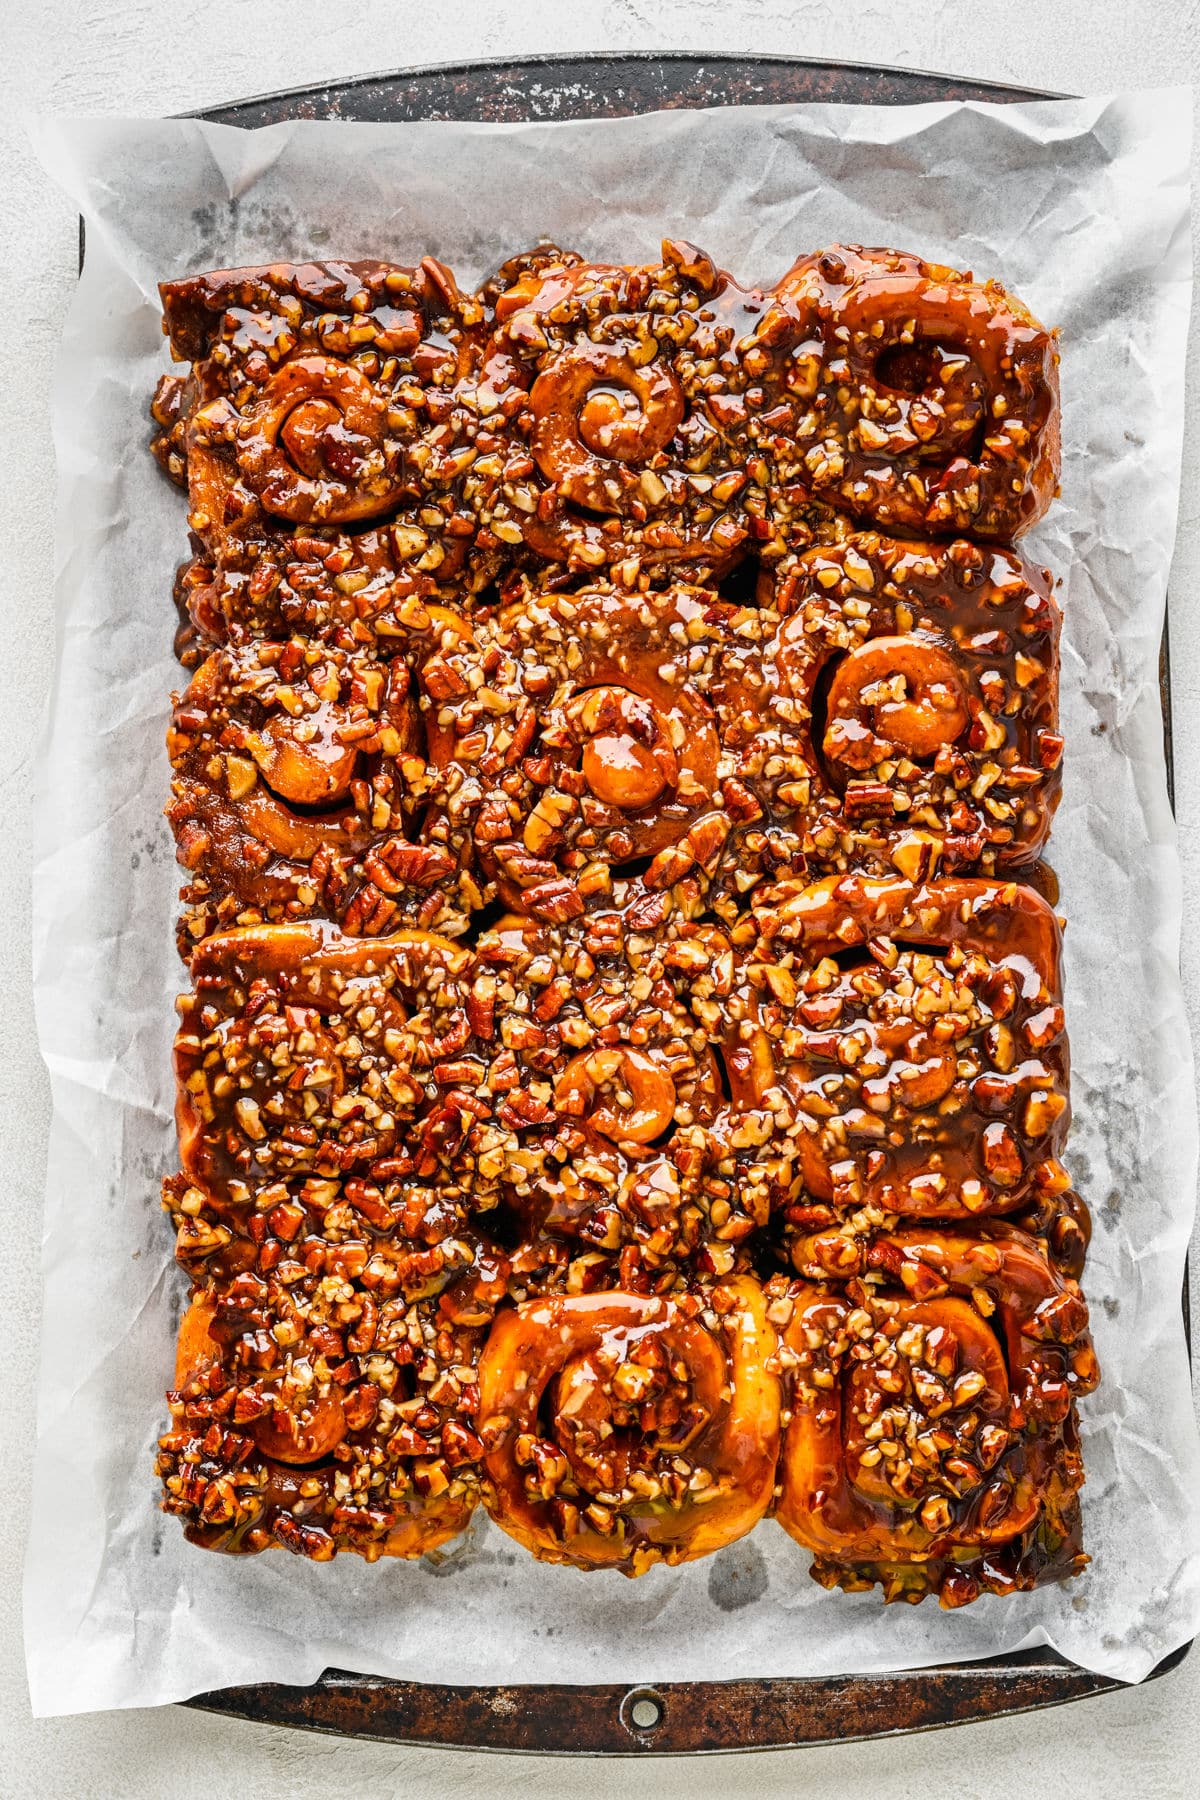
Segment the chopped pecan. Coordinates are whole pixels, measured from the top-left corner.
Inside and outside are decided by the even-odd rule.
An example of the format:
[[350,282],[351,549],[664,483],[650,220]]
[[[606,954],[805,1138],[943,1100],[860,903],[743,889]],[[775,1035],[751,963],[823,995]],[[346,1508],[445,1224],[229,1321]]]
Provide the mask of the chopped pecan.
[[385,894],[397,894],[405,885],[422,888],[431,887],[451,876],[455,868],[455,859],[446,851],[432,846],[412,843],[396,835],[375,847],[365,859],[364,868],[367,875]]
[[584,910],[584,903],[574,882],[564,877],[552,880],[543,880],[525,889],[522,897],[523,903],[531,915],[550,923],[562,923],[581,915]]

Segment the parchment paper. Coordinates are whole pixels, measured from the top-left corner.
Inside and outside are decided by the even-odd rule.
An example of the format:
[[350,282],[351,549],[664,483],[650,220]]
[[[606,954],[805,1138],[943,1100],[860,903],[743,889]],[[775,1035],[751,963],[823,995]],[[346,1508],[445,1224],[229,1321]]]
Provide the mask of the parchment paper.
[[[1135,1680],[1195,1631],[1200,1614],[1200,1473],[1180,1315],[1181,1272],[1195,1195],[1196,1139],[1189,1046],[1177,975],[1180,881],[1164,775],[1156,664],[1177,509],[1189,279],[1189,97],[1173,92],[1006,106],[736,108],[611,122],[523,126],[294,124],[251,133],[187,122],[100,120],[35,124],[41,155],[87,216],[87,261],[63,343],[53,411],[60,484],[57,553],[58,672],[39,767],[35,914],[38,1024],[55,1100],[46,1200],[44,1349],[25,1629],[34,1712],[46,1714],[170,1701],[211,1687],[262,1680],[308,1683],[326,1666],[447,1682],[660,1680],[880,1670],[1048,1643],[1089,1668]],[[186,551],[184,505],[148,457],[146,406],[165,359],[155,283],[193,270],[279,259],[439,254],[468,282],[544,234],[598,259],[651,260],[665,232],[692,238],[745,280],[773,281],[798,253],[841,239],[900,247],[1002,279],[1063,333],[1064,497],[1026,547],[1061,577],[1066,785],[1051,846],[1068,921],[1066,971],[1075,1118],[1068,1159],[1097,1224],[1085,1281],[1106,1382],[1084,1408],[1088,1572],[1075,1584],[951,1613],[825,1593],[807,1579],[807,1556],[772,1522],[707,1562],[637,1580],[539,1566],[486,1522],[438,1564],[312,1566],[279,1553],[238,1561],[196,1551],[157,1509],[152,1463],[184,1291],[156,1187],[174,1161],[169,1057],[173,995],[182,983],[170,931],[177,874],[162,810],[169,782],[163,737],[173,685],[171,573]]]

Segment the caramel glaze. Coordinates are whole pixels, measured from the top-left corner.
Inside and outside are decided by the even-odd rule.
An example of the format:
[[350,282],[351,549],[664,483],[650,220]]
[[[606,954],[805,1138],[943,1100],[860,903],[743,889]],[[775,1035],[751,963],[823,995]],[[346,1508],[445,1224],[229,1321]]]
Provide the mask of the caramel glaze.
[[1056,340],[999,287],[896,251],[841,247],[801,260],[771,289],[744,287],[695,246],[669,239],[653,266],[592,265],[549,244],[511,258],[473,295],[440,263],[336,262],[213,272],[163,286],[165,329],[181,371],[156,390],[154,455],[189,497],[190,554],[174,584],[188,688],[174,700],[170,819],[188,878],[179,944],[191,967],[175,1048],[181,1169],[163,1187],[192,1291],[159,1459],[165,1501],[195,1543],[223,1550],[418,1556],[461,1531],[481,1496],[501,1527],[542,1559],[635,1574],[730,1544],[770,1511],[815,1555],[819,1582],[952,1605],[1069,1574],[1081,1565],[1075,1402],[1096,1380],[1079,1285],[1090,1221],[1059,1160],[1068,1121],[1059,931],[1042,854],[1059,795],[1058,614],[1048,579],[1011,548],[1054,495],[1059,457]]
[[881,1581],[887,1598],[917,1600],[932,1590],[946,1606],[962,1605],[984,1591],[1004,1593],[1080,1567],[1078,1489],[1081,1475],[1072,1406],[1099,1378],[1076,1283],[1050,1270],[1033,1240],[1004,1226],[989,1226],[972,1236],[909,1230],[862,1241],[855,1275],[842,1290],[800,1285],[784,1340],[794,1356],[791,1418],[785,1439],[777,1517],[789,1532],[816,1553],[815,1577],[829,1586],[862,1587]]
[[771,1501],[779,1436],[780,1384],[771,1367],[776,1340],[758,1284],[738,1277],[703,1296],[685,1294],[669,1299],[612,1294],[530,1301],[499,1316],[479,1364],[480,1433],[485,1445],[486,1504],[498,1524],[541,1559],[638,1575],[655,1562],[677,1563],[705,1555],[743,1535],[764,1515]]
[[331,1206],[320,1226],[305,1231],[271,1213],[253,1259],[236,1277],[205,1287],[194,1300],[181,1326],[170,1431],[161,1439],[158,1460],[166,1510],[182,1515],[190,1541],[210,1549],[249,1554],[276,1545],[321,1562],[345,1548],[366,1556],[418,1557],[461,1532],[479,1498],[475,1365],[487,1326],[506,1288],[506,1265],[477,1241],[462,1236],[411,1242],[358,1221],[352,1236]]
[[737,1056],[749,1064],[757,1095],[783,1091],[775,1119],[791,1136],[805,1191],[788,1216],[800,1226],[835,1222],[861,1205],[895,1214],[960,1219],[1014,1210],[1035,1194],[1055,1196],[1070,1188],[1059,1159],[1069,1123],[1068,1058],[1061,993],[1059,924],[1050,907],[1029,889],[962,878],[917,886],[898,881],[832,877],[804,890],[774,893],[761,914],[761,933],[742,955],[740,975],[723,1008]]

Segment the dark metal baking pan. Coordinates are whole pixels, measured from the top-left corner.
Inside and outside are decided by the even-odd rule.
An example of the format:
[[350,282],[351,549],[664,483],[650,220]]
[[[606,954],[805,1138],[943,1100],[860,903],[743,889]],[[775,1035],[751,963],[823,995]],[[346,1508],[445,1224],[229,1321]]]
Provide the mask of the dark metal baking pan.
[[[263,1683],[197,1696],[188,1705],[229,1716],[381,1741],[542,1753],[603,1754],[711,1752],[788,1747],[886,1736],[1046,1708],[1116,1689],[1122,1683],[1081,1669],[1045,1649],[931,1668],[856,1676],[639,1685],[455,1687],[392,1680],[330,1669],[308,1688]],[[220,123],[253,128],[301,118],[388,122],[439,119],[495,121],[621,117],[660,109],[820,101],[882,105],[950,100],[1017,101],[1051,96],[1035,90],[916,71],[773,57],[721,55],[598,54],[444,66],[374,75],[235,102],[196,115]],[[1161,686],[1168,779],[1171,783],[1170,698],[1165,635]],[[1152,1679],[1179,1665],[1191,1646],[1184,1646],[1159,1664]]]

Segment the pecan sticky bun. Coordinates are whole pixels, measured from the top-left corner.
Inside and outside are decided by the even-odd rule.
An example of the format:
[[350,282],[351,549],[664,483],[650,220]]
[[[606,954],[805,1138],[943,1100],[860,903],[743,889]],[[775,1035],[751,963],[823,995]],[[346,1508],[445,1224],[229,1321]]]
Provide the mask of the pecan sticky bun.
[[223,926],[326,915],[351,932],[373,935],[405,922],[462,931],[476,890],[453,852],[434,841],[419,842],[418,822],[430,804],[430,773],[423,757],[410,674],[402,658],[384,662],[295,636],[284,643],[254,640],[213,651],[176,702],[168,745],[174,772],[170,818],[180,861],[194,878],[183,894],[189,906],[181,925],[181,948]]
[[1083,1480],[1072,1402],[1096,1386],[1097,1369],[1087,1332],[1087,1311],[1076,1284],[1051,1270],[1030,1238],[1008,1227],[990,1226],[973,1235],[911,1230],[881,1235],[860,1246],[854,1274],[843,1286],[800,1287],[783,1337],[790,1365],[788,1424],[781,1463],[782,1485],[775,1516],[816,1558],[813,1574],[825,1585],[854,1589],[882,1583],[887,1598],[917,1600],[932,1592],[949,1608],[971,1601],[981,1592],[1007,1593],[1074,1572],[1081,1565],[1078,1492]]
[[167,1203],[177,1222],[180,1258],[195,1273],[237,1266],[262,1211],[304,1195],[318,1211],[340,1195],[374,1224],[399,1231],[404,1226],[410,1199],[418,1201],[423,1218],[432,1203],[452,1222],[487,1204],[487,1196],[458,1155],[481,1105],[474,1096],[488,1066],[482,1058],[475,959],[463,946],[434,934],[411,930],[380,939],[349,939],[326,924],[241,928],[206,940],[192,960],[193,990],[181,998],[175,1057],[181,1174],[166,1183]]
[[175,358],[192,364],[188,377],[164,377],[155,399],[155,456],[188,491],[195,560],[186,580],[192,622],[216,641],[243,631],[371,634],[375,618],[410,596],[427,597],[446,584],[466,593],[490,580],[500,540],[479,541],[480,521],[501,468],[503,410],[484,380],[484,311],[479,299],[459,294],[450,271],[429,257],[416,270],[373,262],[292,265],[225,271],[163,284],[164,326]]
[[479,1365],[479,1416],[487,1483],[485,1501],[495,1522],[541,1559],[638,1575],[657,1562],[678,1563],[706,1555],[745,1534],[763,1517],[772,1501],[780,1419],[780,1384],[772,1365],[777,1341],[760,1287],[748,1276],[718,1285],[702,1296],[683,1293],[670,1299],[617,1292],[528,1302],[498,1315]]
[[849,515],[886,529],[1003,540],[1014,538],[1043,516],[1057,489],[1059,458],[1058,353],[1054,336],[996,282],[975,283],[969,275],[893,250],[840,246],[800,260],[773,291],[774,307],[792,326],[785,387],[796,403],[795,451],[803,479],[817,497]]
[[806,765],[785,758],[782,734],[770,721],[762,638],[772,636],[774,615],[721,603],[709,590],[676,586],[642,593],[597,586],[573,594],[530,595],[422,665],[419,676],[430,760],[442,771],[463,772],[449,800],[450,816],[507,903],[554,921],[584,912],[579,878],[592,867],[617,868],[650,859],[642,878],[649,889],[665,889],[693,871],[709,877],[725,854],[730,833],[763,816],[763,808],[745,781],[748,763],[758,772],[770,749],[776,754],[775,791],[786,788],[785,772]]
[[754,510],[766,510],[754,470],[750,423],[764,403],[762,376],[773,357],[765,344],[748,344],[765,304],[761,295],[742,291],[705,253],[686,243],[667,240],[660,265],[650,268],[551,263],[527,271],[495,300],[494,348],[524,391],[522,409],[514,414],[514,447],[490,526],[544,559],[587,574],[618,564],[631,580],[640,570],[683,568],[704,579],[732,565],[752,537]]
[[[176,642],[183,661],[194,667],[212,647],[249,638],[285,639],[298,634],[352,652],[367,648],[382,658],[404,653],[425,628],[423,606],[437,605],[444,589],[397,552],[406,541],[402,526],[368,526],[350,533],[311,527],[270,535],[243,568],[235,557],[211,555],[196,539],[196,553],[176,574],[176,604],[180,619]],[[461,586],[456,597],[470,598],[469,589]]]
[[988,871],[1032,863],[1044,845],[1060,794],[1062,741],[1058,728],[1058,648],[1060,617],[1044,576],[1007,550],[969,543],[906,542],[865,533],[785,558],[766,592],[787,619],[781,630],[781,655],[802,673],[812,785],[803,846],[808,868],[895,868],[912,880],[961,868]]
[[[163,285],[164,328],[176,359],[191,363],[191,372],[179,389],[160,384],[155,417],[168,422],[167,439],[181,427],[193,531],[214,551],[236,538],[248,543],[265,519],[310,526],[355,524],[393,513],[405,502],[423,498],[418,467],[453,453],[446,440],[467,429],[451,403],[457,383],[472,365],[472,336],[482,317],[478,301],[460,296],[449,271],[428,257],[417,270],[373,262],[278,265],[191,277]],[[435,431],[450,417],[452,432]]]
[[162,288],[171,353],[190,370],[162,380],[153,402],[155,456],[188,494],[191,555],[176,574],[177,650],[191,683],[173,704],[171,823],[188,877],[179,940],[191,967],[175,1047],[180,1168],[162,1189],[191,1291],[159,1462],[166,1505],[198,1545],[417,1557],[461,1531],[479,1499],[502,1529],[544,1560],[635,1574],[728,1545],[772,1512],[814,1558],[818,1582],[952,1605],[1070,1575],[1081,1566],[1076,1402],[1097,1379],[1079,1283],[1091,1223],[1063,1165],[1070,1099],[1054,877],[1040,861],[1060,794],[1059,615],[1049,580],[1011,547],[1054,494],[1060,446],[1056,338],[1000,287],[896,251],[843,247],[799,260],[772,288],[743,287],[694,246],[668,239],[655,265],[593,264],[547,243],[509,259],[472,295],[436,260],[282,265],[193,276]]
[[1067,1185],[1058,1159],[1069,1123],[1068,1066],[1059,970],[1060,934],[1056,917],[1043,899],[1025,887],[962,879],[918,885],[845,876],[774,898],[761,915],[762,933],[744,960],[725,1015],[760,1088],[779,1096],[776,1124],[789,1135],[804,1187],[792,1213],[803,1225],[834,1222],[862,1205],[901,1216],[961,1219],[1014,1210],[1038,1193],[1061,1193]]
[[468,1234],[403,1238],[343,1203],[316,1212],[284,1201],[259,1216],[253,1258],[236,1277],[201,1289],[185,1315],[179,1335],[171,1430],[159,1441],[165,1508],[183,1518],[189,1540],[208,1548],[249,1554],[277,1545],[320,1562],[345,1549],[367,1556],[417,1557],[462,1532],[479,1497],[481,1443],[475,1428],[478,1353],[506,1284],[506,1264]]
[[[732,1272],[738,1247],[788,1189],[791,1171],[765,1120],[728,1103],[718,1057],[681,992],[681,974],[669,937],[656,929],[663,896],[617,884],[608,907],[599,906],[584,919],[556,927],[514,914],[481,936],[476,947],[489,1006],[494,1007],[496,1041],[487,1083],[498,1104],[473,1141],[487,1146],[479,1165],[498,1168],[501,1198],[519,1218],[526,1242],[569,1239],[573,1253],[600,1252],[585,1285],[595,1282],[597,1265],[635,1291],[669,1289],[687,1273],[704,1277]],[[561,1273],[564,1260],[549,1257],[549,1274]]]

